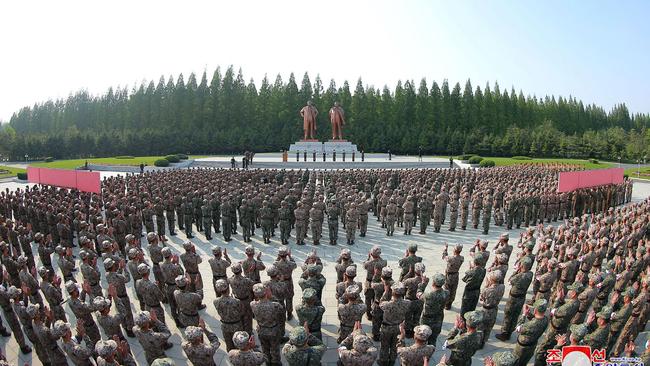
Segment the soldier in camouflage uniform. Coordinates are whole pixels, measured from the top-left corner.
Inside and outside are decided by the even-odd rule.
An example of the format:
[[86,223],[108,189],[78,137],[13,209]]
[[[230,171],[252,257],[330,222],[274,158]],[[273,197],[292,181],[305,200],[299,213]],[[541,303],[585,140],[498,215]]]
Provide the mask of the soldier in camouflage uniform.
[[288,238],[289,238],[292,226],[292,218],[291,211],[288,206],[288,201],[282,200],[280,206],[278,210],[278,216],[280,231],[281,244],[288,245]]
[[[173,200],[172,196],[168,196],[168,197],[164,202],[164,207],[167,223],[169,230],[170,236],[176,236],[175,229],[175,223],[176,219],[175,210],[175,204]],[[164,226],[164,221],[163,224]]]
[[231,241],[231,237],[233,228],[232,225],[233,221],[230,215],[231,209],[231,201],[226,196],[221,205],[221,217],[223,229],[223,233],[224,241],[228,242]]
[[357,205],[358,219],[358,226],[360,234],[359,235],[361,238],[366,236],[368,221],[368,214],[370,207],[369,198],[364,195],[366,194],[361,194],[359,202]]
[[420,257],[415,254],[418,248],[416,244],[410,244],[407,249],[403,258],[399,260],[398,265],[400,266],[401,270],[400,276],[399,280],[402,281],[406,279],[414,276],[414,268],[416,263],[422,263],[422,257]]
[[178,275],[175,279],[177,289],[174,292],[174,298],[178,308],[178,317],[181,328],[192,326],[199,326],[199,317],[198,310],[201,308],[202,296],[189,290],[189,283],[193,281],[190,276],[186,275]]
[[156,314],[156,318],[165,323],[164,311],[160,303],[163,297],[163,294],[156,285],[149,280],[149,266],[142,262],[138,267],[138,272],[142,278],[136,281],[135,287],[137,292],[141,293],[143,297],[143,301],[148,312],[153,312]]
[[213,229],[215,234],[221,233],[220,227],[221,225],[221,203],[219,198],[216,192],[213,192],[210,197],[209,204],[211,212],[212,218]]
[[460,314],[463,317],[466,312],[474,310],[479,299],[481,282],[482,284],[486,271],[480,257],[475,257],[469,270],[467,271],[462,279],[466,284],[463,294]]
[[[190,326],[185,329],[186,341],[182,342],[181,347],[187,356],[188,360],[195,366],[215,366],[214,355],[220,346],[219,337],[205,327],[205,323],[201,320],[198,327],[194,326]],[[210,343],[208,345],[204,341],[204,333]]]
[[478,229],[478,228],[483,201],[483,199],[482,192],[475,192],[472,196],[471,202],[472,218],[472,225],[474,229]]
[[381,274],[383,269],[387,264],[386,260],[381,258],[381,249],[379,246],[375,246],[369,251],[368,258],[363,264],[364,268],[366,271],[365,291],[364,291],[367,316],[369,320],[372,320],[372,313],[371,313],[374,297],[375,299],[374,289],[372,285],[376,278],[377,283],[381,280]]
[[352,202],[346,212],[346,234],[347,244],[350,245],[354,244],[355,236],[356,231],[359,218],[359,214],[356,203]]
[[397,354],[400,360],[400,365],[421,365],[432,356],[435,350],[435,345],[428,344],[428,339],[431,337],[432,331],[430,327],[426,325],[419,325],[414,328],[414,336],[415,342],[411,346],[407,346],[404,344],[403,337],[399,341],[400,343],[397,348]]
[[279,279],[283,283],[286,290],[283,305],[285,307],[287,315],[287,320],[291,320],[293,316],[293,306],[294,288],[292,276],[293,271],[298,267],[291,255],[291,251],[285,247],[281,247],[278,251],[278,256],[273,264],[279,273]]
[[[162,248],[159,244],[159,240],[155,233],[148,233],[147,236],[148,246],[147,248],[149,252],[150,258],[153,264],[152,268],[154,276],[154,279],[158,282],[158,286],[161,291],[164,291],[164,285],[165,281],[159,264],[163,261]],[[138,298],[140,299],[142,295],[138,293]],[[133,280],[138,280],[137,279],[135,275]],[[137,265],[136,267],[136,273],[137,271]],[[166,302],[167,300],[163,301]]]
[[395,203],[395,198],[391,197],[387,206],[386,207],[386,218],[385,216],[386,224],[386,236],[393,236],[395,227],[395,222],[397,218],[397,213],[398,209]]
[[268,360],[267,364],[270,366],[277,366],[281,365],[280,352],[280,341],[284,334],[285,316],[285,309],[278,303],[271,300],[271,293],[270,289],[259,283],[253,286],[253,290],[256,300],[251,302],[251,308],[258,325],[257,331],[265,356]]
[[[131,309],[131,304],[126,289],[126,283],[130,282],[131,280],[129,272],[125,270],[125,264],[123,260],[116,264],[112,259],[108,258],[104,260],[104,266],[107,272],[106,276],[108,284],[114,288],[115,293],[122,305],[118,307],[118,311],[124,320],[124,326],[129,337],[133,337],[132,329],[134,324],[133,321],[133,315]],[[118,273],[119,270],[122,273]]]
[[340,211],[336,202],[334,198],[329,202],[327,210],[328,224],[329,241],[330,245],[336,245],[338,237],[338,223]]
[[298,318],[298,324],[306,324],[310,334],[322,341],[321,326],[322,319],[325,309],[322,305],[317,305],[317,294],[315,290],[311,288],[308,288],[303,291],[302,298],[302,303],[296,307],[296,311]]
[[415,205],[413,201],[413,197],[409,195],[404,203],[402,207],[404,211],[403,215],[404,227],[404,235],[411,235],[411,232],[415,215],[414,216],[415,209]]
[[160,240],[163,241],[165,240],[165,215],[164,217],[165,211],[165,206],[163,202],[160,197],[156,197],[155,202],[154,208],[154,212],[156,217],[156,229]]
[[307,329],[299,326],[293,329],[290,334],[288,343],[284,345],[282,352],[289,366],[321,366],[321,360],[327,348],[319,338],[318,338]]
[[470,197],[468,192],[464,191],[461,195],[459,202],[460,209],[461,227],[462,230],[466,230],[468,219],[469,211]]
[[186,233],[187,238],[189,239],[193,238],[192,231],[192,226],[194,218],[194,209],[193,204],[191,200],[191,196],[188,195],[184,200],[182,207],[183,212],[184,216],[184,226]]
[[373,366],[378,355],[378,351],[374,346],[372,339],[367,336],[361,329],[361,325],[358,321],[355,325],[355,330],[342,341],[340,346],[338,349],[339,360],[336,365],[343,366]]
[[464,315],[465,321],[459,316],[456,320],[455,327],[451,332],[446,343],[447,349],[451,350],[450,358],[446,361],[446,365],[461,366],[469,366],[472,364],[471,360],[475,352],[480,349],[481,341],[481,335],[477,328],[483,323],[483,313],[480,311],[469,311]]
[[516,357],[517,361],[515,365],[521,366],[525,366],[535,353],[535,349],[538,341],[546,329],[549,321],[546,312],[549,303],[544,299],[539,299],[533,303],[531,310],[527,304],[524,309],[525,310],[517,328],[518,330],[517,343],[512,353]]
[[[199,270],[199,264],[202,263],[202,257],[196,253],[196,248],[192,242],[186,242],[182,244],[186,252],[180,255],[180,259],[182,262],[186,272],[190,279],[188,283],[188,291],[195,292],[203,299],[203,283],[201,274]],[[205,304],[201,305],[201,309],[205,308]]]
[[137,314],[134,320],[136,325],[135,325],[133,330],[145,353],[146,362],[151,365],[154,360],[165,357],[165,350],[171,348],[173,345],[167,340],[171,337],[171,333],[165,324],[157,318],[155,314],[148,311],[144,311]]
[[445,277],[446,275],[444,286],[447,291],[448,289],[449,295],[444,309],[450,310],[452,304],[455,300],[456,291],[458,286],[459,278],[459,270],[465,258],[460,254],[463,248],[462,244],[457,244],[454,248],[454,254],[451,256],[448,255],[448,245],[446,242],[443,252],[442,259],[447,262],[446,266]]
[[429,326],[432,331],[427,340],[427,344],[435,346],[437,338],[440,333],[444,316],[444,307],[448,300],[449,295],[449,291],[443,288],[445,281],[445,276],[437,272],[432,278],[432,290],[429,292],[425,292],[423,288],[417,295],[423,304],[422,314],[420,318],[420,324]]
[[529,257],[524,257],[518,262],[516,272],[510,276],[509,282],[511,286],[509,294],[509,297],[504,310],[504,322],[501,329],[501,333],[496,335],[496,338],[503,341],[509,340],[511,334],[515,329],[516,324],[524,304],[526,295],[531,282],[532,282],[533,274],[530,270],[532,266],[532,261]]
[[160,265],[164,286],[162,293],[167,302],[170,306],[170,312],[174,321],[178,324],[180,324],[178,317],[178,306],[173,292],[176,290],[176,285],[175,280],[177,276],[184,274],[183,268],[179,265],[177,255],[172,255],[170,247],[164,247],[161,252],[164,259],[164,262]]
[[232,366],[257,366],[262,365],[265,361],[265,355],[261,352],[256,351],[255,339],[253,336],[249,336],[249,333],[244,331],[237,331],[232,338],[232,341],[236,348],[228,351],[228,357]]
[[480,329],[482,332],[481,349],[483,347],[488,338],[495,323],[498,310],[498,305],[502,298],[506,287],[500,282],[503,282],[503,275],[500,269],[487,273],[487,287],[484,288],[480,295],[480,304],[483,308],[484,317]]
[[312,207],[309,211],[309,219],[313,242],[314,245],[320,245],[320,239],[322,235],[322,225],[324,217],[323,215],[323,211],[316,207]]
[[250,237],[253,231],[253,227],[251,225],[253,218],[253,210],[247,199],[243,199],[241,205],[239,209],[240,217],[239,216],[240,222],[241,227],[242,225],[242,234],[244,242],[249,242],[251,241]]
[[[60,288],[61,278],[56,276],[49,270],[46,267],[42,266],[37,270],[42,279],[41,285],[41,290],[45,298],[48,302],[49,306],[53,313],[55,320],[60,320],[67,321],[67,317],[62,305],[63,301],[63,295]],[[11,327],[9,319],[10,316],[6,316]],[[12,329],[14,333],[18,333],[17,331]]]
[[252,245],[248,245],[245,249],[245,253],[247,257],[244,261],[241,262],[241,268],[243,269],[244,275],[250,279],[255,283],[260,283],[260,271],[267,269],[261,260],[261,250],[255,257],[255,250]]
[[78,321],[82,320],[88,335],[92,341],[92,346],[94,349],[94,344],[101,339],[99,330],[92,316],[94,309],[92,305],[85,302],[87,295],[90,291],[88,284],[84,285],[84,290],[80,293],[76,283],[69,281],[66,284],[66,289],[70,296],[68,305]]
[[306,235],[307,227],[308,212],[304,206],[304,204],[301,200],[297,202],[297,207],[294,211],[295,222],[296,232],[296,244],[300,245],[304,245],[304,239]]
[[345,304],[339,304],[337,312],[340,321],[339,332],[339,336],[337,339],[337,343],[341,343],[352,331],[355,323],[360,322],[363,315],[366,311],[366,305],[361,300],[359,296],[360,295],[361,287],[356,284],[347,287],[344,294]]
[[451,193],[449,202],[450,210],[450,214],[449,231],[453,232],[456,230],[459,212],[458,213],[459,207],[459,198],[457,194],[453,189],[452,191],[452,195]]
[[[15,339],[19,346],[22,354],[27,354],[32,351],[30,346],[25,343],[25,338],[18,319],[11,304],[11,295],[5,285],[0,285],[0,305],[5,316],[5,319],[12,331]],[[0,330],[3,336],[9,336],[11,335],[3,326]]]
[[491,214],[493,202],[492,196],[488,192],[485,196],[482,203],[482,222],[483,234],[486,235],[488,234],[492,212]]
[[259,211],[261,225],[263,233],[263,237],[264,243],[270,243],[274,222],[274,218],[273,211],[269,204],[266,200],[262,202],[262,206]]
[[431,212],[432,204],[430,199],[427,195],[423,195],[420,200],[418,204],[419,217],[420,223],[420,229],[419,234],[426,234],[426,230],[429,223],[431,219]]
[[201,209],[201,213],[202,227],[207,241],[208,240],[212,240],[212,236],[211,232],[212,228],[212,209],[207,199],[204,199],[202,203]]
[[402,297],[406,294],[406,289],[402,283],[398,282],[391,286],[391,300],[382,300],[379,305],[383,314],[380,332],[381,332],[381,342],[380,353],[378,363],[381,366],[393,365],[397,357],[397,340],[400,333],[400,325],[405,319],[406,314],[410,307],[410,302]]
[[215,282],[215,290],[218,297],[213,302],[218,314],[220,318],[221,328],[226,345],[227,352],[235,348],[233,341],[233,335],[237,332],[243,329],[242,316],[242,303],[238,299],[231,296],[228,283],[225,279],[221,279]]
[[212,248],[212,252],[214,257],[208,260],[212,273],[213,277],[212,281],[216,293],[218,293],[216,290],[216,282],[221,279],[226,280],[227,276],[226,270],[230,266],[232,262],[227,253],[227,249],[222,250],[220,246],[216,246]]
[[236,263],[231,266],[231,270],[233,274],[228,280],[235,298],[241,301],[242,308],[242,312],[241,316],[243,329],[247,332],[252,333],[252,312],[250,304],[252,299],[252,290],[254,283],[252,280],[242,275],[242,267],[240,263]]

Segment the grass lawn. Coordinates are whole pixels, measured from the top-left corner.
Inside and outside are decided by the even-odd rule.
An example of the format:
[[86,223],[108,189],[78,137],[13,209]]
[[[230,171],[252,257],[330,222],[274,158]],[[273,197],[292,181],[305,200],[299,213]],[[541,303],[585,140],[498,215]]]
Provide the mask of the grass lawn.
[[[25,169],[17,168],[13,167],[3,166],[0,165],[0,178],[2,178],[13,177],[17,175],[17,173],[26,172],[26,170]],[[8,171],[10,173],[5,173],[4,171]]]
[[519,160],[511,158],[503,157],[484,157],[484,159],[489,160],[494,160],[497,166],[507,166],[519,164],[532,163],[548,163],[552,162],[572,164],[584,166],[587,169],[597,169],[614,167],[615,165],[611,163],[606,162],[592,163],[588,160],[574,159],[552,158],[536,158],[529,160]]
[[631,168],[625,169],[625,174],[626,174],[631,178],[636,178],[650,180],[650,167],[641,167],[640,171],[640,176],[637,175],[637,168]]
[[[76,169],[76,168],[84,165],[87,160],[89,164],[133,166],[138,166],[142,163],[149,166],[153,166],[155,160],[164,158],[164,156],[145,156],[143,157],[137,157],[122,159],[114,157],[110,158],[96,158],[82,159],[56,160],[50,163],[40,162],[30,164],[31,166],[40,167],[60,169]],[[207,156],[191,155],[189,159],[202,158]]]

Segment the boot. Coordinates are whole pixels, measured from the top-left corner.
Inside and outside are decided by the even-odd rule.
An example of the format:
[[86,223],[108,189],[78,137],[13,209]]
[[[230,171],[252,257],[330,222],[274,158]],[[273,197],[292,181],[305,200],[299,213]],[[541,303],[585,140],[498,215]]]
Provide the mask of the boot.
[[0,335],[4,336],[2,337],[7,337],[11,336],[11,332],[6,329],[7,328],[4,328],[0,329]]
[[32,350],[30,346],[28,345],[23,345],[25,346],[21,346],[20,349],[22,354],[27,354],[32,352]]
[[500,339],[498,340],[504,341],[504,342],[509,340],[510,339],[510,335],[505,333],[500,333],[496,335],[495,334],[495,338]]

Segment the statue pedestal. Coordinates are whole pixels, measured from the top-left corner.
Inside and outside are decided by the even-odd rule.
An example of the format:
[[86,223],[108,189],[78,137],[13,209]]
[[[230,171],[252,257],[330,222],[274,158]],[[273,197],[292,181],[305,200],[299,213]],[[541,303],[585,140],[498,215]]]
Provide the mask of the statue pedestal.
[[316,152],[318,154],[322,153],[323,149],[323,143],[317,140],[302,140],[290,145],[289,150],[289,154],[297,152],[301,154],[305,152],[310,153]]
[[356,145],[346,140],[330,140],[323,143],[323,152],[327,153],[328,155],[335,151],[338,154],[345,153],[351,155],[353,153],[360,156],[359,152]]

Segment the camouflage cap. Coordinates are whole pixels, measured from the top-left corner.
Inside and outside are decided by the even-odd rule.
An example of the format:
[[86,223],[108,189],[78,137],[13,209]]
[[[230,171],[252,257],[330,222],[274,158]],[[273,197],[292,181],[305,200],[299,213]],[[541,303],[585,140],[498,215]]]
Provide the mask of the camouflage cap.
[[531,250],[531,251],[534,250],[535,244],[532,240],[525,242],[526,249]]
[[258,298],[264,297],[266,292],[266,288],[263,284],[259,283],[258,283],[253,286],[253,292],[255,297]]
[[163,358],[159,358],[154,360],[151,364],[151,366],[176,366],[176,364],[173,359],[169,358],[170,357],[167,357]]
[[69,293],[71,293],[75,291],[78,291],[78,288],[76,283],[70,280],[68,280],[65,284],[66,291]]
[[612,307],[608,306],[604,306],[601,310],[601,311],[596,314],[597,317],[605,320],[609,320],[611,319],[612,311],[613,311]]
[[185,335],[187,340],[191,342],[198,340],[203,338],[203,330],[200,328],[196,326],[187,326],[185,330]]
[[383,268],[382,269],[381,273],[382,277],[391,277],[392,275],[392,268],[391,268],[387,266]]
[[110,339],[112,340],[99,340],[95,345],[95,350],[98,355],[103,358],[107,358],[113,355],[117,350],[117,344],[114,340]]
[[418,248],[417,244],[410,244],[407,249],[409,253],[410,252],[413,253],[417,252]]
[[239,331],[235,332],[232,339],[233,341],[234,346],[241,350],[245,349],[247,346],[249,342],[250,337],[248,333],[245,331]]
[[175,279],[176,286],[182,288],[186,286],[187,286],[187,280],[185,276],[183,275],[178,275]]
[[98,296],[93,299],[93,306],[94,306],[96,310],[101,311],[111,307],[111,300],[102,296]]
[[357,273],[357,269],[356,265],[351,265],[347,267],[345,271],[346,276],[352,278],[356,277]]
[[138,255],[139,251],[137,248],[130,248],[128,252],[128,257],[129,259],[133,259]]
[[340,255],[343,258],[348,258],[348,260],[351,256],[351,251],[348,249],[346,248],[341,250]]
[[418,340],[426,341],[430,337],[432,333],[432,329],[427,325],[419,325],[414,328],[414,338]]
[[577,293],[581,293],[584,288],[583,284],[581,282],[577,281],[572,284],[567,286],[567,289],[575,291]]
[[284,256],[288,255],[289,251],[287,247],[285,246],[283,246],[278,249],[278,255],[280,256]]
[[0,241],[0,250],[3,250],[8,248],[8,244],[5,242],[4,241]]
[[156,233],[152,232],[148,232],[146,237],[148,242],[151,243],[157,240],[157,237]]
[[623,296],[631,298],[635,298],[634,297],[636,293],[636,292],[633,287],[629,287],[623,292]]
[[479,246],[484,249],[488,247],[489,242],[486,240],[482,240],[481,242],[480,240]]
[[85,260],[89,258],[90,258],[90,253],[88,251],[84,250],[80,250],[79,254],[79,258],[80,256],[81,260]]
[[373,256],[377,256],[381,255],[381,248],[378,246],[373,246],[371,250],[370,249],[370,254]]
[[136,325],[141,326],[145,325],[146,324],[151,321],[151,316],[149,311],[141,311],[134,317],[134,321]]
[[112,245],[112,243],[108,240],[104,240],[101,245],[102,249],[107,249],[111,247]]
[[493,354],[492,359],[495,365],[496,366],[513,366],[517,363],[518,359],[511,351],[504,351],[500,352],[497,352]]
[[40,277],[45,278],[47,275],[49,271],[46,267],[42,266],[41,265],[38,269],[38,273]]
[[505,232],[500,235],[500,239],[503,239],[508,240],[509,238],[509,233],[507,232]]
[[132,234],[127,234],[125,237],[125,241],[128,242],[135,240],[135,236]]
[[185,250],[189,250],[193,248],[194,246],[192,242],[188,241],[187,241],[183,243],[183,247]]
[[406,291],[406,288],[402,282],[395,282],[391,287],[392,293],[395,295],[401,296],[405,295]]
[[278,275],[279,273],[279,271],[276,266],[272,265],[270,265],[266,270],[268,276],[270,277],[274,277]]
[[547,309],[548,305],[548,301],[545,299],[542,298],[537,300],[532,305],[535,310],[541,313],[545,313]]
[[425,263],[419,262],[414,265],[414,272],[418,274],[421,274],[425,272],[426,268],[424,264]]
[[8,295],[12,298],[15,298],[21,295],[22,294],[22,290],[20,288],[16,288],[18,287],[11,285],[7,290]]
[[476,311],[471,311],[464,314],[464,317],[467,325],[473,328],[475,328],[481,324],[483,320],[484,316],[483,312],[479,310],[474,310]]
[[238,274],[242,272],[242,267],[240,262],[236,262],[231,266],[231,270],[234,274]]
[[59,338],[66,334],[70,329],[70,323],[68,323],[62,320],[57,320],[53,325],[52,330],[52,334],[57,338]]
[[304,345],[307,341],[308,337],[308,335],[306,331],[303,326],[299,326],[291,330],[289,335],[289,339],[292,344],[298,346]]
[[374,344],[371,338],[364,334],[356,334],[353,338],[353,346],[352,344],[353,349],[362,354],[364,354],[372,347],[374,347]]
[[222,293],[228,290],[229,289],[229,285],[227,281],[224,279],[220,279],[215,282],[215,288],[218,293]]
[[581,324],[575,324],[570,326],[571,337],[577,341],[579,341],[583,340],[585,336],[589,333],[589,329],[587,325],[583,323]]
[[488,281],[489,280],[496,283],[500,283],[503,279],[503,275],[501,271],[499,270],[495,270],[490,272],[487,274]]
[[148,274],[150,270],[148,265],[145,263],[140,263],[137,267],[137,272],[142,275],[144,274]]
[[27,259],[24,255],[20,255],[17,259],[17,262],[19,266],[24,266],[26,265],[28,261]]
[[312,288],[307,288],[303,291],[302,296],[303,300],[307,300],[316,299],[317,295],[317,291]]
[[29,318],[33,319],[40,311],[40,306],[37,302],[36,304],[29,304],[26,309],[26,312]]
[[104,229],[105,228],[104,224],[97,224],[96,227],[97,231],[100,231]]
[[55,248],[55,253],[60,254],[64,254],[65,252],[65,248],[63,246],[59,245],[58,244]]
[[104,259],[103,263],[104,267],[106,270],[110,270],[115,265],[115,261],[111,258],[110,257],[105,259]]
[[433,284],[438,287],[441,287],[445,284],[446,280],[446,276],[440,273],[437,273],[433,275],[432,280]]
[[351,298],[355,298],[359,296],[361,291],[361,287],[356,284],[352,285],[351,285],[346,288],[345,293],[346,297]]
[[461,252],[463,248],[463,245],[459,243],[457,243],[454,248],[455,250],[456,251]]
[[248,245],[245,249],[245,253],[248,254],[254,254],[255,252],[255,250],[253,246],[252,245]]
[[169,247],[165,247],[161,249],[161,253],[164,258],[168,258],[171,257],[172,253],[170,248]]

